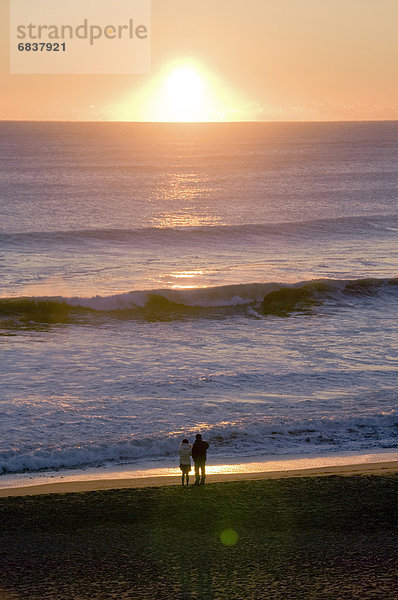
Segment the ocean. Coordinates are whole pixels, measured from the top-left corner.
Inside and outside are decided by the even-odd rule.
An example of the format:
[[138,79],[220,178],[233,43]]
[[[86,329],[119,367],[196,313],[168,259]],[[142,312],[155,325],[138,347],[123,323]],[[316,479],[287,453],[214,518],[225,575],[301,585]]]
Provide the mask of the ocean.
[[0,472],[4,474],[113,465],[178,465],[177,448],[183,436],[191,440],[199,430],[209,442],[211,460],[258,460],[271,457],[319,455],[355,451],[377,451],[398,448],[397,379],[398,353],[397,317],[398,297],[398,122],[340,123],[143,124],[127,123],[49,123],[1,122],[0,127],[0,381]]

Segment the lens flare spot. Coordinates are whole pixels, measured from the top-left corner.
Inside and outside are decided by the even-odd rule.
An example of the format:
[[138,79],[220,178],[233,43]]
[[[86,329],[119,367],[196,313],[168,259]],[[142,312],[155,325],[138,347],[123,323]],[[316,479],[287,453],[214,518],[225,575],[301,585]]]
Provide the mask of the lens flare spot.
[[231,528],[227,528],[222,531],[220,535],[220,539],[223,545],[228,546],[233,546],[237,544],[239,538],[238,534],[235,530]]

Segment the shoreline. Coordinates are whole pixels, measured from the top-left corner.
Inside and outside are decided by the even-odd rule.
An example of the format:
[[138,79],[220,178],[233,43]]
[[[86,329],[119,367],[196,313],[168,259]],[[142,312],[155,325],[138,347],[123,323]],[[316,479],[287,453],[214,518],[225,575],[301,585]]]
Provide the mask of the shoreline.
[[[276,459],[268,461],[211,465],[207,465],[206,484],[226,482],[290,478],[361,475],[383,475],[398,474],[398,452],[391,451],[382,453],[349,453],[333,456],[303,457],[299,459],[282,460]],[[7,484],[0,488],[0,498],[52,494],[62,494],[117,489],[174,486],[181,485],[181,476],[178,468],[159,468],[155,469],[134,470],[128,469],[96,473],[94,469],[87,473],[81,473],[77,475],[23,476],[19,480],[15,477]],[[190,474],[190,483],[194,482],[193,468]]]

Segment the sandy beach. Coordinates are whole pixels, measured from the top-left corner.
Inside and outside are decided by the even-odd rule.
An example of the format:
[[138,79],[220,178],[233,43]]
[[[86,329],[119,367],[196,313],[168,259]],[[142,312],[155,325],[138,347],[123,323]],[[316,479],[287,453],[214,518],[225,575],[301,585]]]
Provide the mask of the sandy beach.
[[[354,458],[346,464],[320,464],[314,467],[308,466],[313,462],[322,462],[318,457],[317,461],[286,461],[286,466],[283,461],[276,463],[285,467],[279,470],[272,467],[272,463],[247,463],[247,471],[242,471],[246,464],[231,465],[229,469],[217,467],[208,467],[207,484],[214,483],[268,479],[276,479],[296,477],[318,477],[334,475],[385,475],[398,473],[398,460],[387,460],[385,455],[382,462],[360,462],[356,463]],[[180,474],[151,474],[152,470],[148,470],[148,475],[143,471],[137,476],[112,476],[97,478],[93,475],[82,479],[68,478],[67,480],[34,484],[28,481],[27,485],[21,484],[0,488],[0,498],[18,496],[71,493],[147,487],[158,487],[182,484]],[[307,463],[299,468],[292,468],[296,462],[302,464]],[[193,476],[191,471],[191,483],[193,483]],[[174,468],[171,472],[177,472]]]
[[1,491],[0,512],[2,521],[0,549],[2,566],[1,599],[59,600],[108,599],[273,599],[365,599],[395,600],[398,580],[398,494],[397,462],[350,465],[282,472],[210,475],[206,487],[181,488],[176,478],[99,480],[60,483]]

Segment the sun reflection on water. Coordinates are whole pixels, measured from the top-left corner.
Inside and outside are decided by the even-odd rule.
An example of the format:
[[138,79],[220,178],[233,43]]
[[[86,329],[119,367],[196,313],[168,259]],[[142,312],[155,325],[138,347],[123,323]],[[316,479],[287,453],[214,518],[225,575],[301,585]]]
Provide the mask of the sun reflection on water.
[[167,273],[161,276],[161,282],[169,286],[173,289],[190,289],[202,287],[205,287],[205,282],[201,285],[195,280],[205,275],[205,271],[199,269],[195,270],[191,270],[169,273]]
[[161,201],[160,206],[166,201],[169,206],[168,210],[159,210],[152,219],[152,225],[156,227],[166,228],[181,227],[191,227],[210,226],[220,224],[220,217],[212,213],[213,211],[212,207],[209,203],[212,187],[208,181],[207,176],[200,172],[188,172],[171,173],[162,177],[161,181],[158,187],[157,195]]
[[170,274],[170,277],[177,278],[193,278],[204,273],[203,272],[202,270],[195,270],[193,271],[185,271],[177,273],[174,273]]
[[219,224],[219,219],[212,215],[206,213],[206,208],[204,208],[200,211],[196,208],[187,207],[179,210],[158,213],[153,217],[152,222],[153,226],[164,228],[189,227],[193,227],[210,226]]
[[193,285],[183,285],[175,284],[171,286],[173,290],[174,289],[195,289],[200,287],[201,286]]

